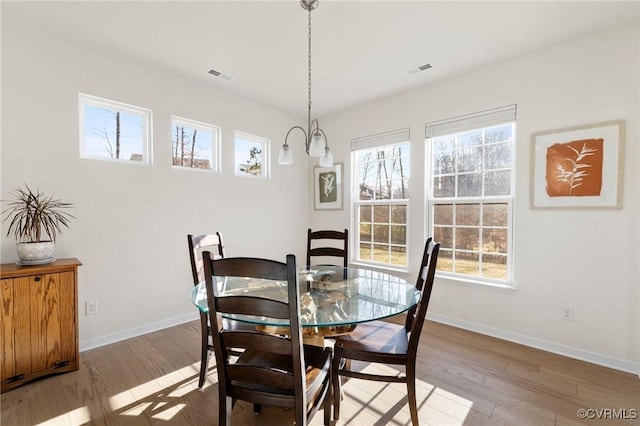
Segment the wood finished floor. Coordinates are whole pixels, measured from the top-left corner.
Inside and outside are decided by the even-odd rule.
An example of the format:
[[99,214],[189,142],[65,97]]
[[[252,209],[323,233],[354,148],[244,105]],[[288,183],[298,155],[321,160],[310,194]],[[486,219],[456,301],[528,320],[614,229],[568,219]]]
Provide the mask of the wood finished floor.
[[[418,371],[418,400],[421,425],[555,425],[559,426],[592,425],[640,425],[640,406],[640,380],[637,376],[552,354],[429,321],[422,335]],[[199,322],[193,322],[82,353],[79,371],[46,378],[1,395],[1,426],[32,425],[204,425],[217,423],[217,389],[215,363],[212,358],[209,378],[203,389],[197,389],[199,361]],[[352,379],[345,383],[341,417],[336,425],[409,425],[410,419],[404,385],[369,382]],[[251,405],[239,401],[234,410],[233,421],[234,425],[279,425],[291,423],[291,411],[266,407],[260,415],[253,414]],[[595,409],[611,409],[609,417],[627,417],[616,419],[580,419],[577,414],[579,409],[592,409],[589,414],[596,414]],[[323,417],[320,410],[312,420],[312,425],[322,425]]]

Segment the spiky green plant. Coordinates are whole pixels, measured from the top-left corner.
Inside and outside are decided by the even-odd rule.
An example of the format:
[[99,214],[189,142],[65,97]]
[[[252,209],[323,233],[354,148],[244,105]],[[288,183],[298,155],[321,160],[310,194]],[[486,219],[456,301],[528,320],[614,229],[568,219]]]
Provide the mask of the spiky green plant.
[[55,242],[57,235],[61,233],[63,227],[69,227],[70,219],[75,217],[64,210],[70,208],[74,204],[55,199],[38,190],[34,192],[25,184],[25,189],[17,188],[12,193],[13,199],[7,202],[7,207],[1,212],[5,216],[3,221],[10,220],[7,235],[14,234],[16,241],[29,241],[34,242],[41,241],[42,232]]

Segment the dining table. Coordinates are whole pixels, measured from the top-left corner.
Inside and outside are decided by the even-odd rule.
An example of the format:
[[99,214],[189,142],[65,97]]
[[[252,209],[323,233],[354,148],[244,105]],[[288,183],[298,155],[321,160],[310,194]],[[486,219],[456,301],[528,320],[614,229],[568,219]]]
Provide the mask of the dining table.
[[[360,267],[312,266],[298,271],[302,334],[308,343],[319,342],[325,337],[351,332],[357,324],[386,318],[405,312],[418,302],[420,293],[413,284],[391,273]],[[214,290],[219,297],[238,295],[261,297],[287,302],[287,281],[282,281],[244,277],[235,277],[213,276]],[[221,314],[225,318],[255,325],[258,330],[275,333],[285,333],[289,324],[288,319],[277,319],[253,315]],[[202,312],[208,313],[206,284],[202,282],[192,288],[191,301]]]

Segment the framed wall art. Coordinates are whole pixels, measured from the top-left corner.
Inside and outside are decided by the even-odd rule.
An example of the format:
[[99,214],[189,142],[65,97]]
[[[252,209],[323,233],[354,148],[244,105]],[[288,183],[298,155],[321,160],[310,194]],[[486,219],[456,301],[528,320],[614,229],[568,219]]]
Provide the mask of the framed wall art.
[[531,174],[530,205],[532,209],[556,208],[560,209],[585,208],[621,208],[622,198],[624,136],[624,121],[620,120],[534,133],[532,137],[531,156]]
[[343,207],[343,195],[342,164],[338,163],[330,167],[315,166],[314,171],[314,208],[317,210],[341,210]]

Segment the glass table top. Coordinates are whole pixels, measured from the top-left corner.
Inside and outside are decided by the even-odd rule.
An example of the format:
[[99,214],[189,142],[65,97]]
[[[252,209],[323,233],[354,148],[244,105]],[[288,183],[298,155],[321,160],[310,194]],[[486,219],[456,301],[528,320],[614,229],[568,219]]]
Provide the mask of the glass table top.
[[[319,266],[299,271],[301,321],[302,327],[327,327],[352,325],[392,316],[406,311],[416,304],[420,296],[414,285],[407,282],[403,279],[387,273],[360,268],[346,268],[326,266]],[[214,277],[214,287],[217,294],[222,296],[239,295],[252,296],[287,301],[287,282],[241,277]],[[258,325],[277,326],[287,326],[289,321],[248,315],[222,315],[229,318]],[[208,312],[205,282],[192,288],[191,300],[201,311]]]

